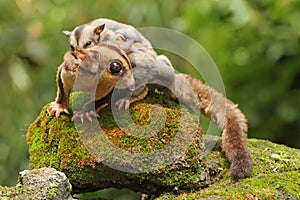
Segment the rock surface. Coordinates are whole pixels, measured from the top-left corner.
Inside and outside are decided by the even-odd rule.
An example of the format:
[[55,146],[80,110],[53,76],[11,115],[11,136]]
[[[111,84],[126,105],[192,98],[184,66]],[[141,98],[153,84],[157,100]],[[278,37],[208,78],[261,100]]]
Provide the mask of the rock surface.
[[49,199],[54,200],[73,200],[71,195],[71,191],[72,187],[68,179],[65,174],[56,170],[52,168],[39,168],[41,169],[25,170],[19,173],[19,182],[17,186],[12,188],[4,187],[0,187],[0,199],[15,199],[17,200],[22,199],[26,200],[28,199],[41,200],[45,200]]
[[[99,122],[96,120],[82,124],[78,122],[74,124],[71,120],[71,116],[64,115],[59,118],[49,117],[46,111],[48,105],[44,107],[37,119],[29,128],[27,134],[27,140],[29,148],[31,168],[38,168],[48,166],[53,167],[65,173],[69,178],[75,193],[99,190],[105,188],[125,188],[144,193],[158,195],[165,191],[183,189],[193,189],[206,187],[217,181],[222,170],[227,167],[224,158],[220,161],[213,158],[219,156],[219,151],[212,152],[209,158],[204,156],[204,149],[201,131],[199,127],[199,119],[184,109],[179,109],[177,103],[160,94],[153,93],[143,101],[131,106],[129,121],[126,121],[126,113],[121,114],[118,125],[109,107],[99,112],[100,117]],[[118,128],[126,124],[125,128]]]
[[[220,139],[215,137],[203,137],[198,126],[199,119],[178,108],[177,104],[163,96],[153,94],[144,101],[131,106],[131,119],[138,125],[138,130],[130,126],[127,130],[119,128],[119,124],[115,123],[111,112],[108,108],[100,112],[100,120],[90,123],[86,126],[71,122],[71,117],[63,115],[59,119],[50,117],[46,113],[47,106],[45,106],[38,117],[28,130],[27,139],[30,155],[30,162],[31,168],[50,166],[63,172],[68,176],[73,187],[73,193],[79,193],[112,187],[117,188],[128,188],[142,193],[155,194],[160,200],[171,199],[278,199],[300,199],[300,150],[262,140],[249,139],[248,147],[252,155],[254,165],[252,177],[235,182],[230,179],[228,168],[229,164],[220,147]],[[149,170],[148,166],[152,166],[153,162],[172,156],[177,159],[173,162],[159,166],[154,170]],[[142,159],[131,155],[149,155],[153,152],[160,151],[166,144],[173,144],[172,148],[156,156]],[[164,128],[158,130],[154,128],[161,125],[159,121],[152,121],[151,115],[155,119],[163,119]],[[164,109],[156,103],[158,102],[168,109]],[[123,154],[121,149],[130,154]],[[126,120],[120,122],[127,124]]]
[[[228,169],[224,168],[221,173],[219,181],[205,188],[194,190],[176,190],[166,192],[155,199],[160,200],[184,200],[205,199],[209,200],[220,199],[243,199],[247,200],[251,199],[289,199],[293,200],[300,199],[300,150],[287,147],[283,145],[279,145],[268,141],[252,139],[249,139],[248,146],[252,153],[252,157],[254,161],[254,170],[252,178],[243,179],[237,182],[231,181]],[[67,195],[71,187],[63,174],[52,169],[44,168],[43,169],[21,172],[25,177],[20,179],[16,187],[0,187],[0,199],[6,200],[33,199],[39,199],[40,195],[45,195],[45,199],[62,199],[60,193],[68,199],[72,198]],[[219,160],[226,159],[220,154],[214,154],[220,151],[217,144],[215,149],[211,152],[215,155],[214,159]],[[28,186],[34,180],[46,180],[38,182],[41,184],[32,183],[34,185]],[[23,186],[24,180],[26,183],[26,187]],[[47,173],[43,173],[46,169]],[[54,191],[62,191],[57,193]],[[96,199],[100,199],[101,195]],[[60,180],[55,180],[57,178]]]
[[223,199],[230,200],[234,199],[247,200],[276,199],[283,200],[283,199],[296,200],[300,199],[300,150],[277,144],[264,140],[250,139],[248,141],[248,147],[251,152],[254,165],[253,170],[253,174],[251,178],[242,179],[237,182],[231,181],[227,168],[224,172],[221,179],[216,183],[206,188],[195,191],[182,191],[178,193],[169,192],[162,195],[156,200],[186,200],[203,199],[208,200]]

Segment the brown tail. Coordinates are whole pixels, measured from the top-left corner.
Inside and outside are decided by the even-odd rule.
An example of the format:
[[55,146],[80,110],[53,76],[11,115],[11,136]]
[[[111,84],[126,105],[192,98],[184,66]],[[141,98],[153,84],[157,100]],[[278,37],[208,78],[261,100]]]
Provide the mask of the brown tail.
[[175,85],[174,92],[177,98],[189,105],[201,110],[201,112],[217,125],[222,131],[222,148],[231,164],[230,170],[231,172],[231,177],[235,180],[251,176],[252,170],[252,161],[246,144],[248,127],[246,118],[235,103],[225,98],[223,94],[209,87],[200,80],[194,78],[189,75],[183,74],[175,74]]

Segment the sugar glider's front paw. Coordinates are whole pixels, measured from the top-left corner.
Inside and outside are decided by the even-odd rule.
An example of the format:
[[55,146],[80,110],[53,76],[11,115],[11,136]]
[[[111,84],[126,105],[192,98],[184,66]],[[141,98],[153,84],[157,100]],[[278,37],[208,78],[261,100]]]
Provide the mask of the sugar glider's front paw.
[[83,111],[74,111],[72,119],[72,121],[74,121],[78,119],[80,119],[81,123],[84,123],[84,119],[86,119],[91,122],[92,122],[92,118],[94,117],[95,118],[99,118],[100,116],[94,111],[87,111],[81,110]]
[[56,102],[51,102],[49,108],[48,107],[47,111],[50,116],[54,116],[58,118],[62,112],[63,113],[70,114],[69,110],[68,105],[64,104],[60,104]]
[[129,99],[121,98],[123,99],[119,99],[115,104],[117,106],[118,110],[128,110],[130,105],[130,101]]

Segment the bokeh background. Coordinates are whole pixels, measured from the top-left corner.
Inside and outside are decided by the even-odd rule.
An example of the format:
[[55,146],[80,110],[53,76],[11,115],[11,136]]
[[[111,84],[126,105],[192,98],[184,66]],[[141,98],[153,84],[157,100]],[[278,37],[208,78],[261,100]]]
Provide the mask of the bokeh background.
[[[191,37],[200,43],[207,51],[218,66],[225,84],[227,97],[238,103],[248,118],[250,127],[249,138],[262,138],[293,147],[300,148],[300,14],[300,0],[292,0],[165,0],[158,1],[148,0],[109,0],[89,1],[67,0],[0,0],[0,154],[0,185],[14,185],[17,180],[18,171],[29,168],[28,163],[28,155],[25,137],[26,129],[36,118],[43,105],[54,100],[56,93],[55,77],[57,68],[62,61],[63,54],[69,49],[67,38],[61,33],[64,29],[71,30],[76,26],[97,18],[104,17],[110,18],[139,27],[164,27],[179,31]],[[184,62],[174,64],[178,71],[185,71]]]

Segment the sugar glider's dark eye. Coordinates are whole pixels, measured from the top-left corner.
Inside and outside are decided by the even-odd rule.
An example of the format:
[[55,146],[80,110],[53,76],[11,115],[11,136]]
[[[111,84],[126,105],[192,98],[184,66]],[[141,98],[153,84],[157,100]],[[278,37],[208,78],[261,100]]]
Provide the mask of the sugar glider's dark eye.
[[116,60],[114,62],[113,60],[110,64],[109,71],[110,69],[111,74],[116,75],[118,75],[121,71],[122,73],[123,66],[121,62],[122,61]]
[[85,44],[85,48],[91,46],[92,45],[92,41],[87,41]]
[[75,47],[72,45],[70,45],[70,47],[71,51],[75,51]]

